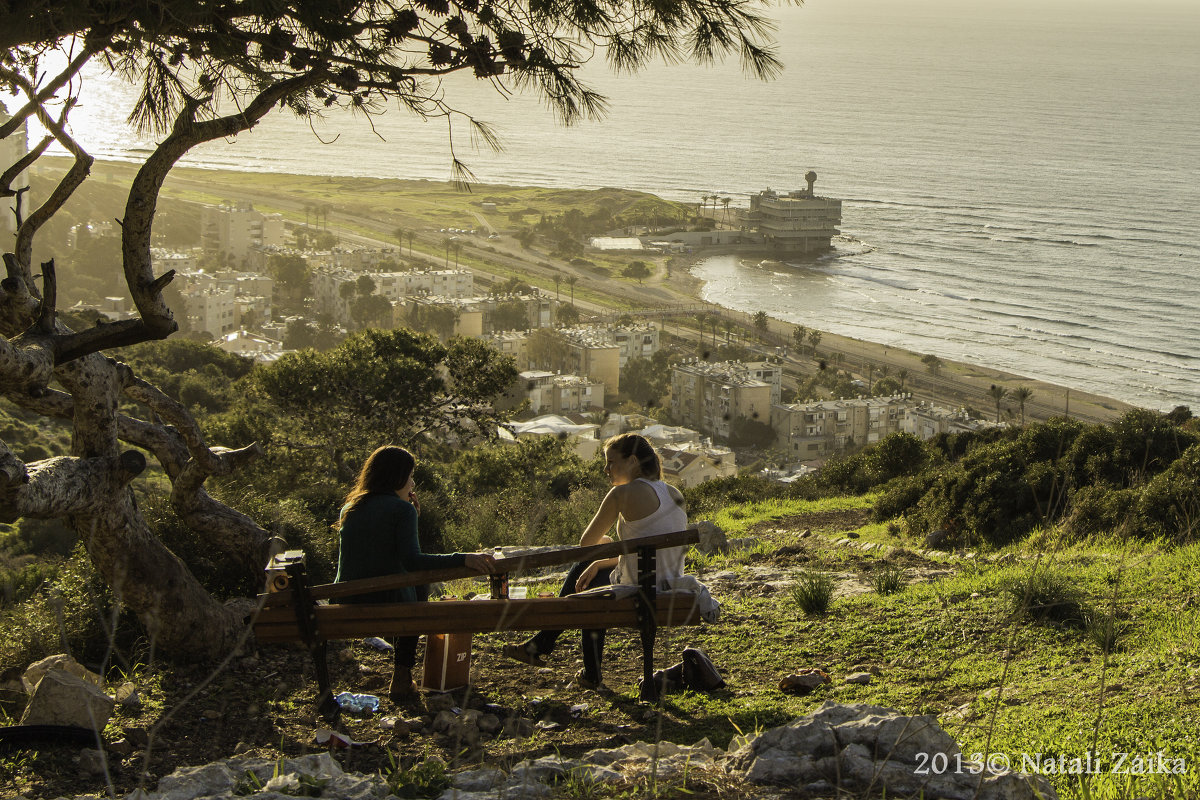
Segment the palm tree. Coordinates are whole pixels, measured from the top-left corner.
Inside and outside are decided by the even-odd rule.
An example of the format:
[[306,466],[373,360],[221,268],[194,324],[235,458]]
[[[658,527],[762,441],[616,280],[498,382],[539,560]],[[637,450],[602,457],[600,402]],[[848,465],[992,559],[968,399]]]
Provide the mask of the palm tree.
[[793,337],[798,347],[802,351],[807,338],[808,329],[803,325],[797,325],[793,331]]
[[1001,414],[1001,402],[1008,394],[1008,390],[1004,387],[994,384],[989,387],[989,392],[996,404],[996,422],[999,423]]
[[558,302],[560,298],[559,292],[562,279],[562,273],[556,272],[554,276],[554,280],[556,293],[556,302]]
[[728,318],[723,318],[723,326],[725,330],[725,340],[726,344],[730,344],[731,332],[734,324],[732,320]]
[[450,250],[453,244],[452,239],[448,237],[442,241],[445,251],[445,257],[444,264],[445,268],[448,268],[449,260],[449,256]]
[[818,347],[822,339],[823,335],[821,331],[813,329],[808,332],[808,339],[811,345],[814,358]]
[[1023,427],[1025,424],[1025,404],[1033,396],[1033,392],[1028,386],[1020,386],[1012,391],[1012,396],[1019,404],[1021,424]]
[[459,256],[461,252],[462,248],[462,242],[454,242],[453,246],[455,257],[455,268],[457,269],[459,265]]
[[409,250],[409,255],[410,259],[412,256],[413,240],[414,242],[415,235],[413,231],[409,230],[406,234]]
[[578,280],[578,275],[571,275],[567,277],[567,282],[570,288],[570,301],[571,305],[574,305],[574,287]]
[[901,392],[903,393],[904,387],[905,382],[910,373],[908,369],[902,368],[897,372],[897,378],[899,379]]
[[729,208],[732,198],[728,197],[725,197],[720,200],[723,206],[723,221],[728,222],[728,212]]
[[705,324],[706,324],[707,316],[704,312],[700,312],[695,315],[695,318],[698,324],[699,332],[699,342],[701,347],[703,347],[704,341],[703,337]]

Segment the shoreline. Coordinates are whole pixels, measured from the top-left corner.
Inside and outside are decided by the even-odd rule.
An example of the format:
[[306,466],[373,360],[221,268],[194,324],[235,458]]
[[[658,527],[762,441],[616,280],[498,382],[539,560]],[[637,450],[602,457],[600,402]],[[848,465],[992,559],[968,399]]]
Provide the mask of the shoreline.
[[[962,406],[968,406],[981,413],[984,418],[994,419],[995,402],[988,393],[990,385],[1000,385],[1011,391],[1019,386],[1029,387],[1034,393],[1025,405],[1026,421],[1041,421],[1065,414],[1086,422],[1107,423],[1138,407],[1117,399],[974,363],[943,358],[939,377],[940,390],[904,387],[920,399],[929,399],[946,406],[945,397],[960,397]],[[820,354],[840,353],[846,358],[841,368],[861,372],[869,364],[889,367],[893,376],[899,369],[907,369],[911,379],[927,384],[932,378],[922,360],[923,354],[904,348],[865,340],[821,330]],[[679,288],[698,302],[715,305],[752,328],[752,313],[737,310],[703,298],[706,282],[692,274],[694,267],[702,261],[719,253],[703,252],[684,258],[676,257],[680,272]],[[768,315],[770,332],[789,341],[795,325]],[[1011,409],[1019,416],[1019,408],[1010,397],[1001,402],[1002,409]]]
[[[425,256],[438,247],[437,218],[452,224],[471,206],[490,193],[541,194],[547,189],[478,184],[469,195],[454,191],[447,182],[295,175],[179,166],[169,174],[162,195],[189,202],[210,202],[216,197],[248,201],[283,214],[292,221],[305,219],[303,211],[316,195],[325,199],[332,210],[329,216],[336,227],[351,226],[345,231],[353,238],[371,238],[393,247],[391,232],[400,224],[415,232],[419,254]],[[944,359],[938,380],[928,375],[920,353],[823,331],[819,351],[843,355],[842,367],[857,372],[868,364],[908,370],[912,386],[904,386],[917,397],[951,407],[968,406],[994,419],[995,403],[987,393],[991,383],[1013,388],[1027,385],[1034,393],[1025,408],[1026,420],[1040,420],[1064,414],[1091,422],[1110,422],[1135,406],[1112,398],[972,363]],[[683,304],[714,305],[752,329],[751,315],[702,299],[705,282],[690,273],[695,265],[716,251],[659,259],[655,273],[644,285],[602,278],[588,270],[536,250],[519,248],[507,235],[504,242],[463,242],[484,265],[467,267],[489,276],[520,270],[544,291],[554,291],[554,276],[577,276],[578,305],[595,305],[615,310],[632,301],[649,308]],[[96,160],[93,180],[131,179],[138,165],[127,162]],[[792,324],[771,317],[769,330],[790,343]],[[569,191],[548,190],[561,209],[568,205]],[[595,196],[595,190],[575,189],[580,204]],[[43,169],[70,160],[52,157],[43,162]],[[485,266],[490,257],[501,272],[490,273]],[[387,197],[385,210],[372,205],[382,197]],[[371,237],[350,231],[369,229]],[[672,273],[669,279],[664,276],[668,262]],[[631,190],[630,194],[661,197]],[[1016,406],[1009,399],[1002,406]]]

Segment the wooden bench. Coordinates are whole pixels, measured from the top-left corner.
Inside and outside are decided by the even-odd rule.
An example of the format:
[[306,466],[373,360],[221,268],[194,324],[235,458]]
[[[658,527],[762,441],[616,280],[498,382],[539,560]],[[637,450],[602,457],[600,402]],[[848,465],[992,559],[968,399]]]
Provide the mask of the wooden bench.
[[268,593],[260,596],[260,609],[252,623],[259,643],[303,642],[312,654],[319,686],[318,709],[327,717],[335,716],[338,708],[332,696],[325,648],[328,640],[370,636],[629,627],[640,630],[644,673],[640,693],[643,700],[657,700],[653,671],[653,648],[658,628],[701,624],[695,593],[657,591],[655,575],[656,551],[662,548],[691,545],[699,541],[698,530],[690,529],[632,540],[559,550],[496,560],[495,571],[489,576],[494,595],[512,573],[633,553],[638,553],[638,586],[631,596],[619,598],[610,593],[577,595],[567,597],[374,604],[328,603],[339,598],[481,575],[464,567],[418,572],[313,586],[307,584],[302,554],[294,550],[276,557],[268,567]]

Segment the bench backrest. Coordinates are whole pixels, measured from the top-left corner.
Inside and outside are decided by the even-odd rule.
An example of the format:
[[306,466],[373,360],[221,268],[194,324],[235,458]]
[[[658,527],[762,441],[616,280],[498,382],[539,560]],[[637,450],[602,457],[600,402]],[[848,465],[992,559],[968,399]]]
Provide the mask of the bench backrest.
[[[697,528],[586,547],[574,547],[496,560],[495,574],[516,573],[549,566],[597,560],[636,552],[644,548],[658,549],[695,544],[700,540]],[[307,589],[310,600],[331,599],[457,579],[480,577],[479,573],[464,567],[422,571],[312,586]],[[289,589],[268,594],[263,599],[263,606],[270,607],[293,603],[293,592]]]

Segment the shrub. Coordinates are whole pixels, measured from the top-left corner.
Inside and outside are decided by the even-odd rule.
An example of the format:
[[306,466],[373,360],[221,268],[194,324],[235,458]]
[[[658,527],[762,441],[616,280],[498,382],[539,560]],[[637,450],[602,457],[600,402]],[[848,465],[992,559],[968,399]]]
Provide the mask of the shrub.
[[895,565],[888,565],[874,575],[872,580],[874,589],[878,594],[885,595],[897,593],[904,588],[904,576],[903,569]]
[[1067,575],[1060,568],[1038,564],[1032,570],[1008,578],[1002,586],[1009,599],[1010,612],[1015,616],[1026,616],[1035,620],[1049,620],[1062,623],[1083,624],[1084,613],[1079,590]]
[[795,583],[790,590],[792,598],[805,614],[812,616],[822,615],[827,612],[832,600],[834,586],[832,578],[824,573],[805,571],[799,574]]

